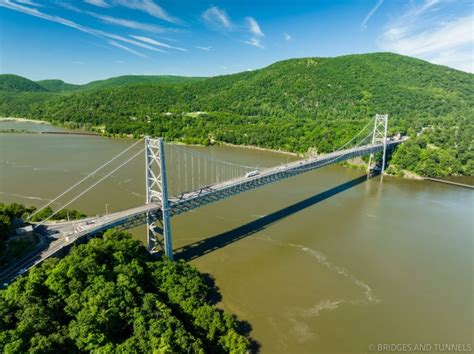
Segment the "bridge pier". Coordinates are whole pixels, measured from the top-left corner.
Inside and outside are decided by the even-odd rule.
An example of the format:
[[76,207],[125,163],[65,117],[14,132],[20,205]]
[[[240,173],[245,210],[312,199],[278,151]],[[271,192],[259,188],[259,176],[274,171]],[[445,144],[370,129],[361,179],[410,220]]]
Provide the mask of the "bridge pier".
[[[166,256],[173,261],[170,215],[170,209],[167,182],[166,167],[165,159],[164,142],[162,138],[157,139],[153,139],[149,137],[145,137],[146,173],[146,204],[157,203],[161,208],[161,222],[163,227],[164,249]],[[153,230],[153,224],[156,218],[152,213],[148,212],[146,217],[147,225],[147,249],[152,252],[157,244],[156,235]]]

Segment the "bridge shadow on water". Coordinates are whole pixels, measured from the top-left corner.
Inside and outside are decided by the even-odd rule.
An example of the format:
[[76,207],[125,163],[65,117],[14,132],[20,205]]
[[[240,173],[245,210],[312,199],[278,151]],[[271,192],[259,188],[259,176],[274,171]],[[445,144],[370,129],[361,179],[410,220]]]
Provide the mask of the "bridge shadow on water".
[[[195,259],[226,246],[239,240],[252,235],[265,229],[265,228],[278,221],[305,209],[367,181],[367,175],[363,175],[347,182],[341,184],[330,189],[312,196],[306,199],[274,212],[261,218],[220,234],[210,237],[175,250],[174,255],[176,259],[183,259],[187,261]],[[369,176],[372,178],[380,174],[376,173]]]

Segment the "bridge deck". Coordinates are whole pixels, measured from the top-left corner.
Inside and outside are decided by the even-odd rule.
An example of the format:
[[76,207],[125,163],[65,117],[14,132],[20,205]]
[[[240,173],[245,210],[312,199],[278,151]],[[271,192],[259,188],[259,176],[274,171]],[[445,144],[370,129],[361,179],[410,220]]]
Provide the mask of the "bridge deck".
[[[310,158],[267,169],[252,177],[242,177],[192,191],[170,199],[171,216],[174,216],[199,207],[234,195],[297,175],[331,164],[347,160],[348,159],[373,153],[383,150],[383,144],[368,145],[357,148],[348,149],[314,158]],[[387,143],[387,148],[392,148],[405,140],[396,140]]]
[[[265,185],[335,163],[343,161],[357,156],[361,156],[380,151],[384,148],[382,144],[364,146],[357,148],[348,149],[314,158],[310,158],[267,169],[252,177],[242,177],[198,189],[190,192],[184,193],[178,197],[170,198],[171,215],[175,216],[198,207]],[[161,212],[159,205],[155,204],[148,204],[113,213],[95,218],[91,218],[64,224],[56,229],[64,234],[73,231],[76,238],[86,235],[104,231],[110,228],[130,223],[134,225],[145,222],[145,217],[148,212],[157,213]],[[386,143],[388,148],[394,147],[405,140],[397,140]]]
[[[352,158],[378,152],[383,150],[383,144],[375,144],[339,151],[314,158],[310,158],[267,169],[252,177],[243,177],[208,186],[194,191],[184,193],[178,197],[170,198],[171,217],[185,212],[232,196],[250,190],[319,168]],[[21,267],[28,269],[55,254],[65,247],[88,235],[98,233],[117,226],[130,227],[145,223],[147,213],[155,213],[159,215],[161,211],[160,206],[156,204],[148,204],[93,218],[88,218],[73,222],[45,224],[52,236],[59,234],[62,238],[50,243],[48,247],[38,249],[36,253],[22,260]],[[0,280],[9,281],[21,272],[17,266],[0,273]],[[387,149],[391,148],[403,142],[405,139],[387,142]]]

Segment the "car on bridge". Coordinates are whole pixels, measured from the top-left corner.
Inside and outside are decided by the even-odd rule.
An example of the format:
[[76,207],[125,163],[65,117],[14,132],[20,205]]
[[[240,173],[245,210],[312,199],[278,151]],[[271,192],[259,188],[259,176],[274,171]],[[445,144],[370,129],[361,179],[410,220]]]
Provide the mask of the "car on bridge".
[[254,171],[249,172],[245,174],[246,179],[247,178],[252,177],[259,175],[259,171],[258,170],[254,170]]

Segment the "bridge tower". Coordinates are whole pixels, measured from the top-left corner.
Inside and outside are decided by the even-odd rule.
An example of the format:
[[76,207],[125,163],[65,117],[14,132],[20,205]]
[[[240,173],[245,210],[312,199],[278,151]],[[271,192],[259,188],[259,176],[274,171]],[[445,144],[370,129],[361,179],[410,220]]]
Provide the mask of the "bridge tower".
[[[383,115],[375,114],[374,125],[372,139],[372,144],[383,143],[382,163],[381,170],[381,177],[383,180],[383,173],[385,168],[386,160],[387,135],[388,119],[388,115]],[[373,152],[369,157],[368,170],[368,174],[370,174],[372,160],[374,156]]]
[[[165,158],[164,142],[162,138],[155,139],[149,137],[145,137],[146,173],[146,204],[155,203],[159,205],[161,209],[161,213],[159,219],[162,225],[164,242],[164,250],[169,259],[173,260],[171,232],[170,215]],[[156,215],[149,211],[146,216],[147,222],[147,246],[150,251],[156,246],[157,242],[153,224],[156,219]]]

